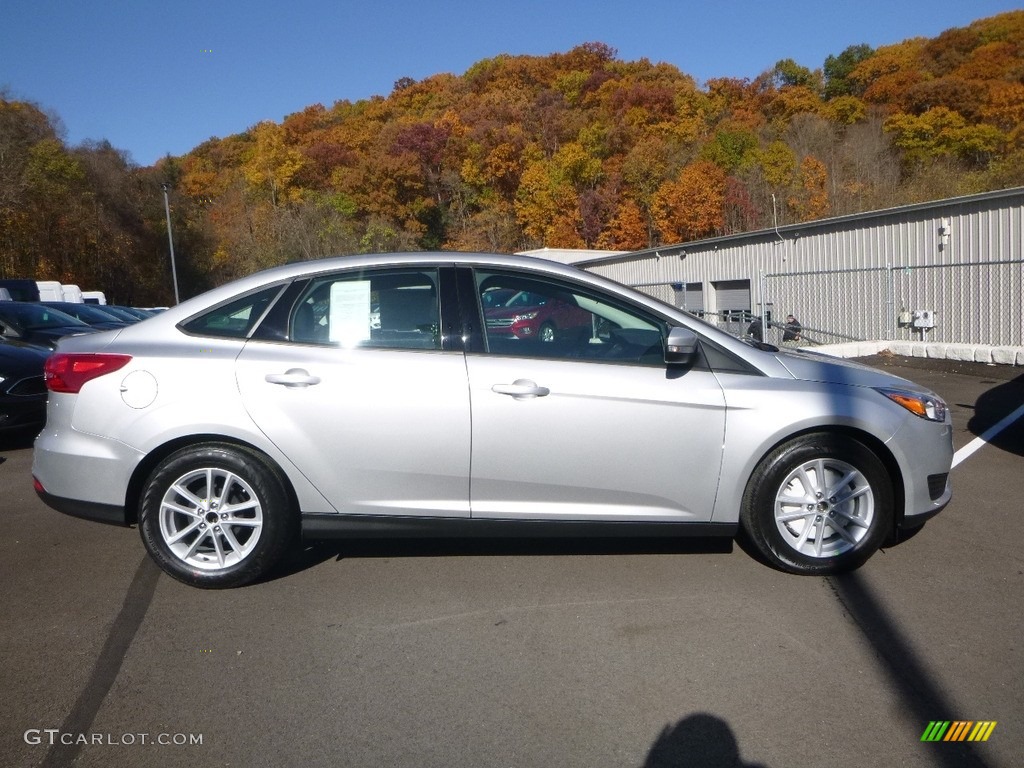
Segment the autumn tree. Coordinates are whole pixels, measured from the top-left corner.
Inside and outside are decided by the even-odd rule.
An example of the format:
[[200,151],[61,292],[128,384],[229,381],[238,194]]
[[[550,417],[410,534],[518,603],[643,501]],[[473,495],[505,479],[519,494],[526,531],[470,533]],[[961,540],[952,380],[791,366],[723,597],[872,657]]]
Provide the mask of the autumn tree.
[[902,97],[912,86],[928,78],[922,70],[923,50],[927,41],[921,38],[916,38],[896,44],[879,48],[872,55],[861,60],[849,73],[848,79],[853,85],[855,95],[861,96],[865,101],[873,104],[898,105]]
[[893,134],[895,145],[903,150],[908,161],[919,162],[938,156],[956,156],[975,166],[985,163],[989,158],[997,153],[1006,141],[1005,135],[995,127],[983,124],[972,125],[959,113],[944,107],[935,107],[918,116],[898,114],[886,119],[885,130]]
[[653,215],[663,243],[673,243],[697,239],[719,233],[724,225],[724,202],[726,174],[720,167],[708,161],[698,160],[684,168],[676,179],[663,183],[655,195],[653,203]]
[[626,200],[618,209],[607,226],[599,235],[595,245],[600,249],[627,251],[643,249],[652,246],[650,228],[648,224],[648,218],[635,201]]
[[825,164],[820,159],[808,154],[800,163],[797,188],[788,198],[787,203],[799,221],[806,221],[825,217],[829,212],[828,176]]
[[283,127],[269,121],[258,123],[251,131],[252,147],[243,166],[243,174],[252,187],[268,191],[273,206],[296,197],[296,192],[291,187],[291,181],[303,164],[303,157],[300,152],[286,142],[286,134]]

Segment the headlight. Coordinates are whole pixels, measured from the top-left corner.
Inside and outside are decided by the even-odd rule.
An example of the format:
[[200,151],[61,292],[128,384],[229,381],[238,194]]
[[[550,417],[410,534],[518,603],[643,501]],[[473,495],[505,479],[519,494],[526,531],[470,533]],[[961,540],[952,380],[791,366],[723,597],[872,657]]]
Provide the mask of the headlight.
[[513,322],[518,322],[532,320],[536,318],[538,314],[537,310],[532,312],[529,312],[518,314],[513,318]]
[[946,403],[936,396],[895,389],[878,388],[877,391],[915,415],[930,421],[945,422],[948,410]]

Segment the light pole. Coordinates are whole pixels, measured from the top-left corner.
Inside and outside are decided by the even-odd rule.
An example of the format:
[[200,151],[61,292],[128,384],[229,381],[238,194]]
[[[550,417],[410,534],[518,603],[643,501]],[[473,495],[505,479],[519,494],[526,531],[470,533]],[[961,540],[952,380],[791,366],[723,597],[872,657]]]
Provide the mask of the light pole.
[[168,195],[168,191],[171,186],[169,182],[162,182],[161,185],[164,195],[169,244],[170,248],[170,256],[174,289],[175,304],[180,303],[177,277],[176,272],[174,248],[171,226],[171,221]]

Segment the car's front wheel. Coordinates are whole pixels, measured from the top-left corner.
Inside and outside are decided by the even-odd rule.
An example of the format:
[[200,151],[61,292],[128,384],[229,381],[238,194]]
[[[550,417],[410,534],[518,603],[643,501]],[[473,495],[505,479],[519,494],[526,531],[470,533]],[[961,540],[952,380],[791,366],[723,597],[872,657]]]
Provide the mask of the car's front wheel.
[[824,575],[851,570],[862,564],[880,547],[893,528],[894,498],[892,482],[884,465],[874,453],[857,440],[842,435],[813,434],[801,437],[781,445],[764,458],[751,477],[744,495],[741,524],[751,543],[770,564],[789,572],[813,575]]
[[140,534],[150,555],[165,572],[184,583],[203,588],[226,588],[244,585],[264,575],[279,561],[294,539],[297,528],[295,515],[277,471],[258,453],[234,445],[211,443],[181,449],[163,460],[150,475],[143,489],[139,517]]

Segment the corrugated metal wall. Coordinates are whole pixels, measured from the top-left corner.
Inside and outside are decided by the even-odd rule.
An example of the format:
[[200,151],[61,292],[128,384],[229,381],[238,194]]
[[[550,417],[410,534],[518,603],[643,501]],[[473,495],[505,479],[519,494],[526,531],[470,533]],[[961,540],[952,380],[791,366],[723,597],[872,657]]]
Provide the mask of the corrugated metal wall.
[[[751,310],[755,315],[769,309],[776,322],[792,311],[807,329],[806,337],[825,343],[845,339],[906,339],[1000,345],[1024,346],[1024,188],[1018,188],[721,238],[710,239],[581,263],[582,267],[671,301],[687,295],[699,283],[702,297],[701,308],[712,320],[721,309],[714,285],[732,285],[744,279],[750,282]],[[936,326],[926,330],[899,323],[900,310],[933,310]],[[686,293],[671,288],[680,284],[688,284]]]

